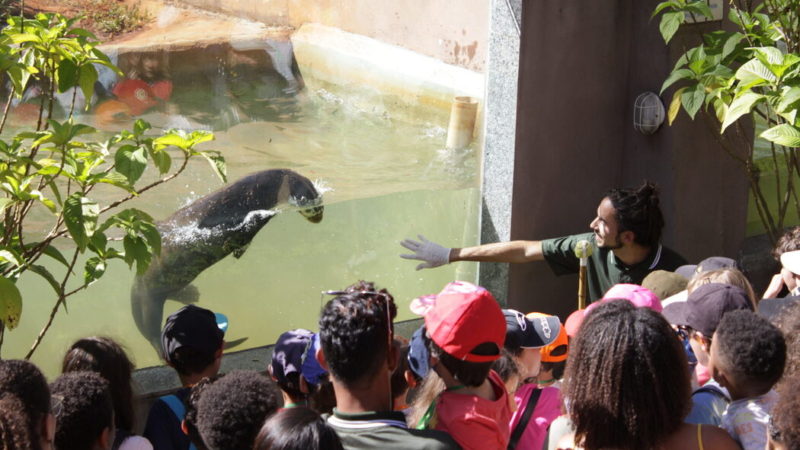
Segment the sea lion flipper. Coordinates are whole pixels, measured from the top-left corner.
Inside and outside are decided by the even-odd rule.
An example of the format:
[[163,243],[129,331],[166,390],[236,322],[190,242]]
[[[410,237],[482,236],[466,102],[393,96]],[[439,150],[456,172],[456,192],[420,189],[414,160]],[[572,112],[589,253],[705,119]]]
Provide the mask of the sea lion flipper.
[[199,290],[194,285],[190,284],[175,292],[168,298],[183,304],[190,304],[197,303],[200,297]]
[[235,258],[239,259],[245,252],[249,247],[249,243],[239,247],[233,249],[232,253]]
[[248,337],[244,337],[231,341],[226,341],[224,346],[224,350],[228,350],[242,344],[243,343],[248,340]]

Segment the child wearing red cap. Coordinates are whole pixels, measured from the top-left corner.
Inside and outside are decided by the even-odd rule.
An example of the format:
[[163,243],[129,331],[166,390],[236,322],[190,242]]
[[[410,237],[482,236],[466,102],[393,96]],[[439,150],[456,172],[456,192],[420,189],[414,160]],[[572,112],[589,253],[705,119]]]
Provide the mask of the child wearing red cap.
[[506,333],[506,323],[503,313],[492,295],[484,288],[464,282],[454,282],[448,284],[439,295],[416,298],[412,303],[412,311],[424,314],[427,333],[427,344],[431,354],[431,367],[442,380],[446,388],[432,401],[419,423],[417,428],[432,428],[448,432],[459,445],[466,449],[507,448],[509,437],[508,425],[512,413],[510,400],[502,379],[491,368],[491,364],[500,357]]

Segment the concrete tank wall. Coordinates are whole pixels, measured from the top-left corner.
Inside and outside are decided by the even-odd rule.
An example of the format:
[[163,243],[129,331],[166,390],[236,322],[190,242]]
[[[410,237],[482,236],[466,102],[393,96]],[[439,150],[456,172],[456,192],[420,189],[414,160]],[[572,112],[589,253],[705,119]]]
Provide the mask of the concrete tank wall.
[[305,23],[318,23],[376,39],[386,43],[397,45],[451,64],[482,72],[486,62],[489,12],[489,0],[180,0],[180,3],[212,11],[263,22],[270,25],[290,26],[298,28]]

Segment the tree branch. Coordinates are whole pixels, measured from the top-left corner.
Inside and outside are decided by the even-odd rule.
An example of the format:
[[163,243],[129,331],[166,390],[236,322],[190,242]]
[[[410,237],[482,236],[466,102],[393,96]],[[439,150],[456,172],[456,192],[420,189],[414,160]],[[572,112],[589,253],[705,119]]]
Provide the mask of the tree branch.
[[[60,292],[59,297],[51,311],[48,321],[38,335],[29,351],[26,355],[24,359],[29,360],[32,355],[40,344],[43,338],[51,326],[58,311],[60,306],[65,303],[66,294],[64,293],[67,282],[71,275],[79,253],[79,249],[76,247],[70,264],[67,270],[63,280],[60,286]],[[71,292],[74,293],[80,289]]]

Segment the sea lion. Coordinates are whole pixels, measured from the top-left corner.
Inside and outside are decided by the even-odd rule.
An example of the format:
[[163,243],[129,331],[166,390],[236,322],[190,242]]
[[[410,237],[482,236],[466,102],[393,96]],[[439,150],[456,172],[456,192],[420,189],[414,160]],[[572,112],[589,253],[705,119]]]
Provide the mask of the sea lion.
[[164,303],[168,298],[186,302],[196,301],[197,293],[190,284],[201,272],[232,253],[237,258],[241,256],[257,233],[277,213],[276,209],[289,205],[299,208],[299,213],[312,223],[321,222],[323,214],[321,196],[310,180],[290,170],[278,169],[258,172],[245,177],[180,209],[165,220],[156,224],[162,239],[161,254],[153,260],[144,274],[135,278],[131,294],[132,313],[137,327],[159,353],[161,352],[160,337]]

